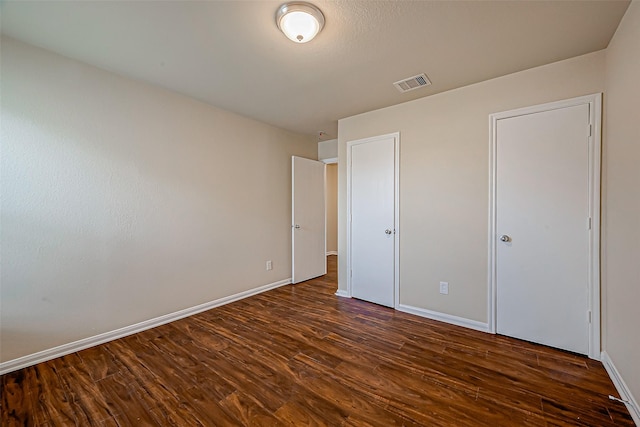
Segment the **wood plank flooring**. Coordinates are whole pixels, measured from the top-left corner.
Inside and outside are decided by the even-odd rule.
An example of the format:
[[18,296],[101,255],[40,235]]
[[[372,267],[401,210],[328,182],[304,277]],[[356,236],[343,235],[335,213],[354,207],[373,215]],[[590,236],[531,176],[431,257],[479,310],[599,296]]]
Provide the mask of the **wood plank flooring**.
[[589,426],[634,425],[624,405],[608,399],[609,394],[618,396],[602,365],[587,358],[506,337],[496,336],[439,323],[357,300],[336,298],[336,257],[331,256],[328,275],[305,283],[283,287],[125,338],[4,375],[1,379],[1,426],[287,426],[545,426],[578,425]]

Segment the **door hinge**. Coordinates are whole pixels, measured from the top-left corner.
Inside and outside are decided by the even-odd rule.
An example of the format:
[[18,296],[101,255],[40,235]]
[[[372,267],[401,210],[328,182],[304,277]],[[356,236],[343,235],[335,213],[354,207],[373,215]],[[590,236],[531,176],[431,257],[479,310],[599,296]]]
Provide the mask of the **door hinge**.
[[590,311],[588,311],[588,321],[590,325],[592,322],[592,312]]
[[589,131],[588,136],[591,137],[593,136],[593,125],[591,124],[589,124]]
[[350,271],[350,277],[352,277],[352,275],[353,271],[351,269]]
[[592,228],[592,219],[590,216],[588,219],[588,230],[591,230]]

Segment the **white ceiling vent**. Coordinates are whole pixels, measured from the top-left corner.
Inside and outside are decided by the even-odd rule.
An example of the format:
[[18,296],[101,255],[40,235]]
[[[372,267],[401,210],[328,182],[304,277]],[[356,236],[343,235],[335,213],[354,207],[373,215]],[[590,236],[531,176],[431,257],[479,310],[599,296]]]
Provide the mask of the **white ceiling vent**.
[[393,83],[396,88],[402,93],[416,89],[421,87],[430,85],[431,83],[425,74],[420,74],[415,76]]

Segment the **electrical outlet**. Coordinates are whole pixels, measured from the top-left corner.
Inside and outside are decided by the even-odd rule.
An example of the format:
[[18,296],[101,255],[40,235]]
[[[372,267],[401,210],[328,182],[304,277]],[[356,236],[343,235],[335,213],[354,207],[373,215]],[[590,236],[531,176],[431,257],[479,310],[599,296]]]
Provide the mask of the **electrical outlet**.
[[268,271],[273,269],[272,262],[273,261],[269,260],[267,261],[266,262],[266,270]]
[[446,296],[449,292],[449,286],[448,282],[440,282],[440,294],[445,294]]

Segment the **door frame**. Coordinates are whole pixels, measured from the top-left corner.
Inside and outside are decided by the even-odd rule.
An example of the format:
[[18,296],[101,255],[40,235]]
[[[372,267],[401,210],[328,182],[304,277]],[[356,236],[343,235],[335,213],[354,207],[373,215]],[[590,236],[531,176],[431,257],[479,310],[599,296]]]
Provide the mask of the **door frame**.
[[[601,353],[600,260],[601,155],[602,93],[595,94],[496,113],[489,115],[490,127],[489,227],[488,268],[488,315],[489,331],[495,334],[497,326],[497,246],[496,242],[497,230],[497,126],[498,120],[564,108],[588,104],[590,119],[590,133],[588,145],[589,196],[589,217],[591,225],[589,232],[588,301],[589,346],[588,357],[599,361]],[[585,227],[590,226],[586,222]]]
[[369,143],[389,138],[394,138],[394,246],[394,302],[393,307],[397,310],[399,303],[399,264],[400,260],[399,253],[400,229],[399,212],[399,188],[400,144],[400,132],[386,134],[346,142],[347,154],[347,240],[346,244],[347,252],[347,285],[346,296],[352,297],[352,282],[351,271],[352,261],[351,257],[352,241],[351,227],[352,191],[352,146]]

